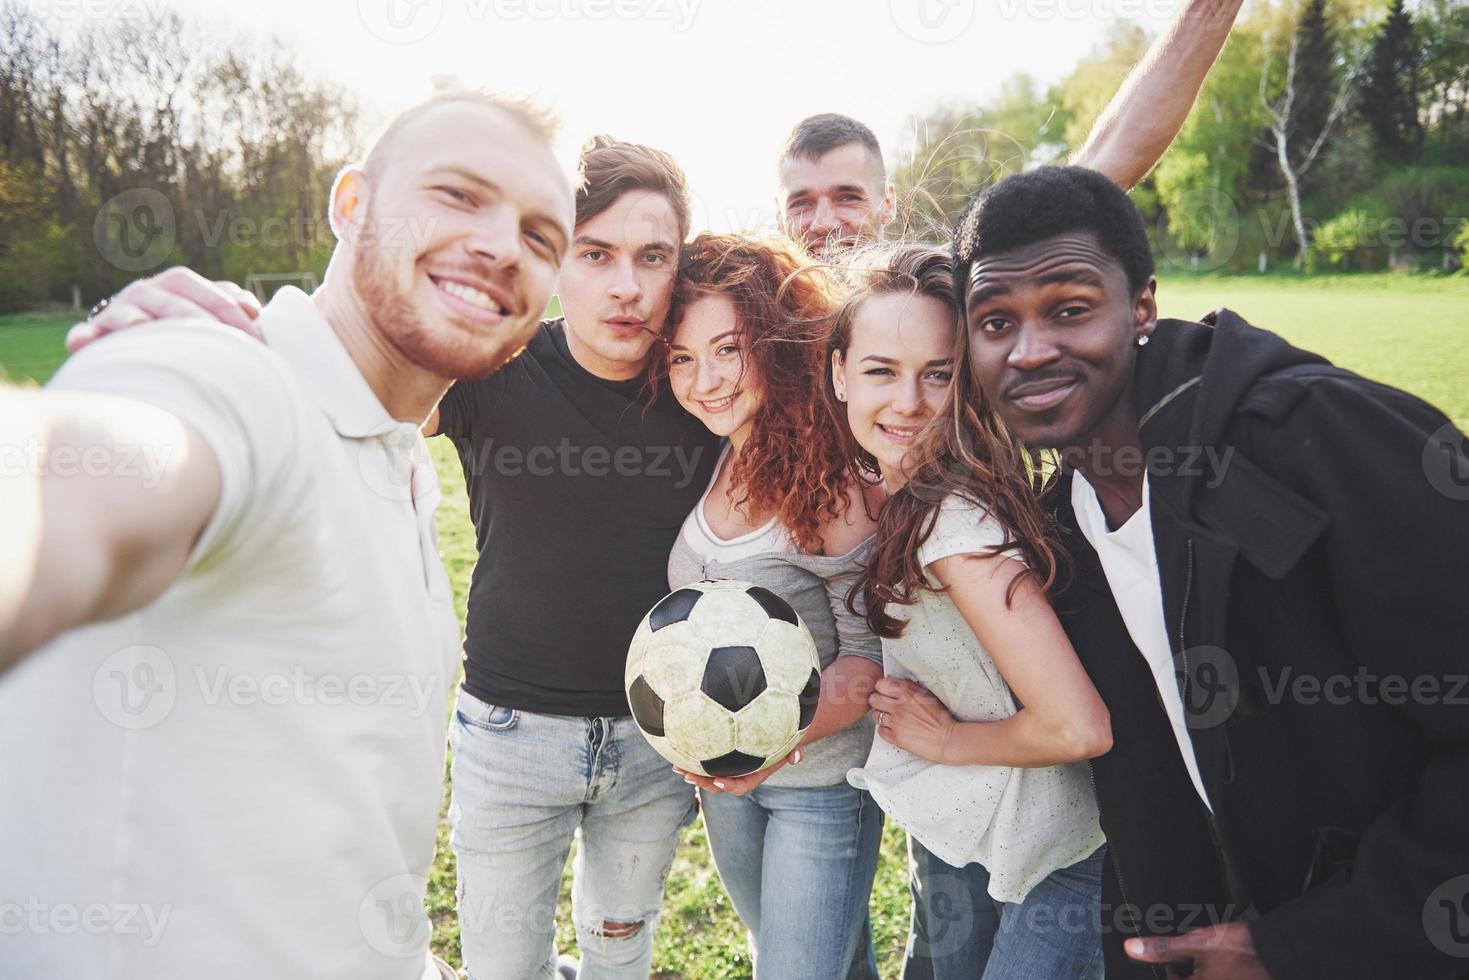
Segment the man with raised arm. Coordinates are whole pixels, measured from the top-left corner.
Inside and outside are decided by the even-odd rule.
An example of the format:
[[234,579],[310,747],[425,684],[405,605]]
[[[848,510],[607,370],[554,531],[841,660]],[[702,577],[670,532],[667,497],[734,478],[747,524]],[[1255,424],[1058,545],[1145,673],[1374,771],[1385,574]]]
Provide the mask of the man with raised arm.
[[550,150],[547,123],[521,104],[468,93],[440,96],[397,117],[360,164],[343,169],[332,190],[331,219],[338,241],[324,285],[312,297],[287,288],[259,313],[260,344],[212,319],[163,319],[84,349],[40,393],[0,388],[0,439],[8,464],[0,474],[0,670],[0,713],[9,734],[0,769],[0,908],[8,910],[0,974],[21,977],[342,977],[411,980],[436,976],[422,904],[442,789],[446,696],[458,669],[457,629],[433,526],[438,484],[417,430],[453,380],[488,376],[514,357],[533,333],[571,239],[570,185]]
[[[1168,27],[1152,45],[1098,119],[1085,143],[1069,162],[1103,173],[1128,190],[1151,170],[1183,126],[1207,74],[1227,38],[1243,0],[1186,0]],[[897,190],[888,175],[878,139],[869,127],[850,117],[832,112],[805,117],[791,130],[778,158],[778,220],[784,233],[820,257],[880,239],[898,212]]]

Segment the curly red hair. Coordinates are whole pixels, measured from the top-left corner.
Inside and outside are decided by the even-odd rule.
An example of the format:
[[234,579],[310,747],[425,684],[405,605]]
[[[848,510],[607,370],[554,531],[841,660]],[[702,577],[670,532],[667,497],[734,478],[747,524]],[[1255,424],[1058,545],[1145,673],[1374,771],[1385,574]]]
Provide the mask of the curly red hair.
[[[761,240],[739,235],[701,233],[683,249],[673,303],[663,337],[670,343],[687,305],[710,294],[729,297],[736,311],[736,336],[744,361],[744,370],[758,382],[763,399],[752,423],[752,432],[732,464],[731,483],[739,504],[758,514],[774,513],[804,553],[822,553],[822,528],[845,513],[853,474],[837,430],[832,425],[822,398],[824,339],[828,320],[838,307],[839,296],[829,276],[784,239]],[[667,379],[668,358],[655,358],[649,379],[655,387]]]

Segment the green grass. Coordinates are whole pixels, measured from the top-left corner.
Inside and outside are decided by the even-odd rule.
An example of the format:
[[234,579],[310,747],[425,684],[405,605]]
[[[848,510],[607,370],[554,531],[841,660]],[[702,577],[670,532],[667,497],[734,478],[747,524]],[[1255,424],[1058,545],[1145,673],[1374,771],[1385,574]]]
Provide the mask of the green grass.
[[[1296,280],[1270,277],[1174,277],[1159,286],[1162,314],[1193,318],[1222,305],[1350,369],[1426,397],[1467,428],[1469,421],[1469,278],[1421,279],[1381,275]],[[742,932],[714,872],[701,822],[687,832],[667,884],[663,921],[656,938],[655,971],[658,978],[747,978],[752,971]],[[0,315],[0,370],[15,380],[44,381],[64,357],[62,342],[70,314]],[[450,446],[443,440],[430,441],[445,491],[439,514],[442,556],[455,589],[456,605],[462,624],[470,571],[476,557],[460,468]],[[888,825],[872,905],[882,975],[897,976],[909,918],[903,835]],[[428,895],[435,950],[456,965],[459,961],[458,932],[454,917],[454,866],[444,822],[440,821],[438,853]],[[559,942],[564,950],[574,952],[575,938],[569,924],[569,881],[563,881]]]

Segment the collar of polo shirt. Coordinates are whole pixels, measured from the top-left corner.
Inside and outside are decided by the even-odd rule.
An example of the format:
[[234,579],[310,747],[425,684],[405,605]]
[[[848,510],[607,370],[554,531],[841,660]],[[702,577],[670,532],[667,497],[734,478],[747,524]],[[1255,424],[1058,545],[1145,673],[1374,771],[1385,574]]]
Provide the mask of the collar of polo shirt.
[[275,294],[269,305],[282,307],[283,317],[262,316],[259,326],[269,346],[278,353],[302,376],[304,389],[314,396],[340,435],[347,438],[368,438],[392,433],[417,432],[417,426],[394,419],[380,402],[333,330],[305,292],[287,285]]

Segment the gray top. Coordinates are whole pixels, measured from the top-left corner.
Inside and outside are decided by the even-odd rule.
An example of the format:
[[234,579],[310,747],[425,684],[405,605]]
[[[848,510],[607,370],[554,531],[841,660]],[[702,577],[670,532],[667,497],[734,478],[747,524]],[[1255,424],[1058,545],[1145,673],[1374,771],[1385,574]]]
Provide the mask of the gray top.
[[[667,567],[671,591],[700,580],[741,580],[765,587],[785,599],[805,622],[815,641],[823,670],[840,655],[856,655],[882,664],[881,640],[868,630],[865,619],[847,611],[844,597],[874,544],[871,538],[843,556],[821,556],[782,551],[769,551],[723,562],[704,559],[681,532],[674,544]],[[871,749],[874,732],[870,718],[866,713],[850,726],[807,746],[801,764],[784,767],[768,779],[766,785],[792,787],[827,786],[843,782],[849,769],[863,765]]]

